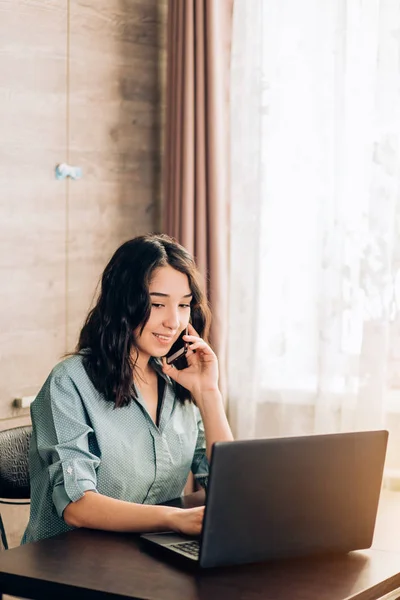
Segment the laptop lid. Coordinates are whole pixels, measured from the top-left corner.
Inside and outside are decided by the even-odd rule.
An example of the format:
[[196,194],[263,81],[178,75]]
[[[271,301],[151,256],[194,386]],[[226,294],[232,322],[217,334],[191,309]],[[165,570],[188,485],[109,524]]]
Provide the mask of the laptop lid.
[[200,552],[200,566],[205,567],[243,563],[328,552],[344,552],[371,547],[382,480],[388,435],[388,431],[373,431],[227,442],[221,442],[214,444]]

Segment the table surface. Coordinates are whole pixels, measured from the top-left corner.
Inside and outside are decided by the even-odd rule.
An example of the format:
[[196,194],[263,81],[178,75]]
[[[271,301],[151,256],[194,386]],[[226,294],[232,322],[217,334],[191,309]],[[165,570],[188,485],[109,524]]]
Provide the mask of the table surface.
[[[234,600],[336,600],[375,600],[400,586],[400,540],[397,531],[400,515],[400,492],[383,492],[381,501],[373,546],[371,550],[355,552],[342,556],[289,560],[206,570],[186,567],[146,551],[137,535],[109,533],[82,529],[0,553],[0,592],[42,600],[48,598],[84,600],[96,599],[187,600],[216,600],[224,597]],[[201,504],[205,497],[201,492],[174,502],[182,502],[185,507]]]

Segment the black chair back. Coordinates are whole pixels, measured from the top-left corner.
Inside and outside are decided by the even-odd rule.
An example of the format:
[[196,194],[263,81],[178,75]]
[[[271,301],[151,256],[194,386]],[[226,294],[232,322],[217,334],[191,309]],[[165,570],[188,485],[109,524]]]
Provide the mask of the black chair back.
[[21,426],[0,432],[0,498],[5,499],[30,499],[29,469],[28,462],[29,447],[32,430],[32,426]]

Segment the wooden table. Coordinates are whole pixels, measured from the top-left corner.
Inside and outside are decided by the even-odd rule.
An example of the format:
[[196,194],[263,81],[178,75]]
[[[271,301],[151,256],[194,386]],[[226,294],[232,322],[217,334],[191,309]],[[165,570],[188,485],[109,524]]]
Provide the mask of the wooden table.
[[[390,505],[391,514],[400,522],[400,494],[389,500],[384,496],[377,525],[376,542],[374,549],[336,557],[289,560],[202,571],[177,565],[170,561],[147,552],[136,535],[107,533],[82,529],[0,553],[0,590],[4,593],[35,599],[80,600],[104,599],[177,600],[257,600],[375,600],[400,586],[400,543],[385,546],[384,529],[388,530],[390,539],[397,524],[385,521],[385,506]],[[184,506],[198,505],[203,499],[202,494],[194,494],[184,499]]]

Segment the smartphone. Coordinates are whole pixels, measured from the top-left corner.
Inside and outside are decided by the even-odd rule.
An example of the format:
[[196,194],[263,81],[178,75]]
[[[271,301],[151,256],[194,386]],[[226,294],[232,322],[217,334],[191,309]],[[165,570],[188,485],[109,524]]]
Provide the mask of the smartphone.
[[186,357],[186,353],[188,348],[188,344],[183,340],[183,336],[188,334],[188,330],[187,326],[173,345],[169,351],[166,356],[166,360],[167,364],[173,364],[175,368],[180,370],[184,369],[188,367],[188,363]]

